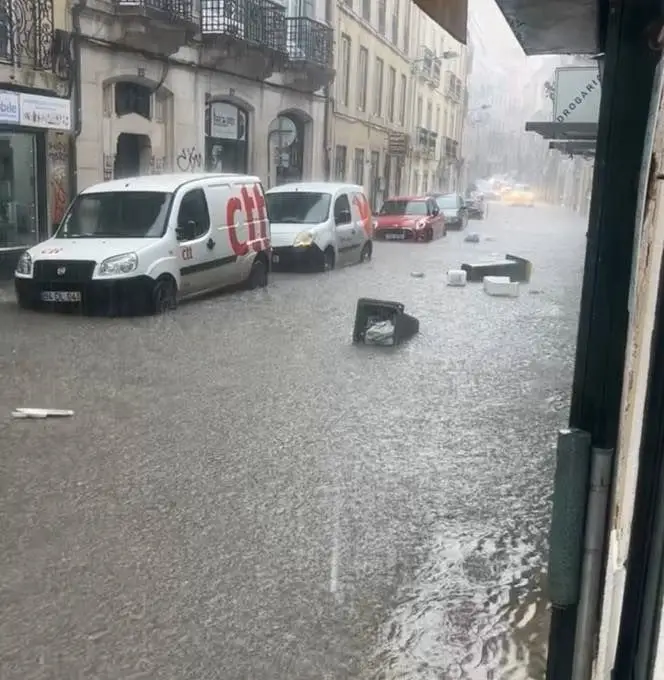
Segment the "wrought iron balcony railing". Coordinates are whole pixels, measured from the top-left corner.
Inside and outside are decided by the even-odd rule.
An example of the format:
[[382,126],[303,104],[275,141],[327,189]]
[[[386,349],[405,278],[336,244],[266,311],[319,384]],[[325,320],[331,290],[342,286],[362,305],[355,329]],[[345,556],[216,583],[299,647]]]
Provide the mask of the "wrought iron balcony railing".
[[153,15],[163,14],[165,20],[171,21],[194,22],[193,7],[193,0],[116,0],[116,7],[126,10],[136,9],[142,10]]
[[286,50],[286,11],[283,6],[270,0],[201,0],[201,31],[204,36],[215,36],[232,38],[285,54]]
[[312,63],[322,68],[333,69],[333,30],[322,23],[308,17],[286,17],[287,35],[287,50],[290,61],[295,62],[307,62]]
[[53,69],[56,56],[53,48],[54,36],[53,0],[1,0],[0,5],[0,62],[8,63],[18,67],[26,67],[38,70]]

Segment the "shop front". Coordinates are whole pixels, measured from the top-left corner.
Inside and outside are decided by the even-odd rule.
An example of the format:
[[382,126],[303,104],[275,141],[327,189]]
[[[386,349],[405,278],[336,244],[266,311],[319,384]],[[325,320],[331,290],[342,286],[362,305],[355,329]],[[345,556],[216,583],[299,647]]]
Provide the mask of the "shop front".
[[206,170],[214,172],[229,172],[246,173],[248,169],[248,112],[232,103],[223,101],[210,102],[206,108],[206,121],[205,160]]
[[[25,249],[48,237],[52,231],[52,220],[62,218],[62,205],[68,203],[68,139],[66,133],[71,129],[71,113],[69,100],[37,94],[0,90],[0,278],[6,279],[11,277],[16,260]],[[55,200],[58,205],[49,206],[49,198]]]

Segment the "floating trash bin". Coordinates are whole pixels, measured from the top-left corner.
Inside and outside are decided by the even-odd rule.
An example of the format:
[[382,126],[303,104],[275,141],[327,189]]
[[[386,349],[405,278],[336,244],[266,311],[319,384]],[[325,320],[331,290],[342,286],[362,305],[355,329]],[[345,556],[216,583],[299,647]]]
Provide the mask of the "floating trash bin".
[[470,282],[482,282],[486,276],[499,276],[508,277],[513,282],[529,283],[532,270],[532,263],[524,258],[507,254],[504,260],[497,260],[471,264],[465,263],[461,265],[461,269],[467,271],[467,280]]
[[449,270],[447,273],[447,285],[453,287],[465,287],[467,280],[467,274],[465,270]]
[[404,312],[405,307],[402,303],[365,298],[360,298],[357,304],[353,334],[353,343],[369,344],[386,346],[399,345],[419,332],[419,320]]

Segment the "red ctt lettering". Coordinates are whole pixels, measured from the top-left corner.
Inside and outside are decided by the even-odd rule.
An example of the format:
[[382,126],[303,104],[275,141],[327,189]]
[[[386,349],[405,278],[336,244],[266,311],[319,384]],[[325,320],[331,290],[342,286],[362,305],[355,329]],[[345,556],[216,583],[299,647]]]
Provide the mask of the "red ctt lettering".
[[256,232],[254,220],[254,200],[245,186],[241,188],[242,201],[243,200],[245,214],[247,219],[248,231],[248,239],[253,249],[256,238]]
[[235,225],[235,216],[238,211],[243,211],[243,204],[237,196],[232,196],[227,203],[226,216],[230,244],[233,251],[236,256],[242,256],[248,253],[249,248],[246,242],[239,239]]
[[[253,189],[254,199],[259,219],[260,239],[265,241],[267,238],[267,224],[265,200],[263,194],[259,185],[254,185]],[[261,247],[265,247],[266,243],[261,243],[254,247],[257,252]]]

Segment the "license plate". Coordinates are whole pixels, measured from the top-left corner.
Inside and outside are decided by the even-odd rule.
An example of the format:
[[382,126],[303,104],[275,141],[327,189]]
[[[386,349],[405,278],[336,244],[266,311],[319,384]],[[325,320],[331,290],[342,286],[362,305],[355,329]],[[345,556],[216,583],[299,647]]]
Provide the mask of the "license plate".
[[404,240],[405,236],[404,234],[386,234],[386,240]]
[[280,263],[279,262],[279,257],[277,254],[273,254],[272,257],[272,262],[276,264]]
[[81,302],[81,293],[74,291],[70,292],[62,291],[42,291],[40,295],[41,300],[45,302]]

